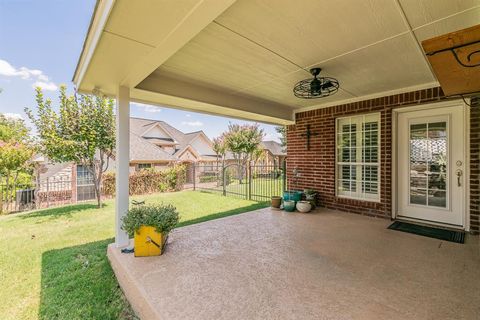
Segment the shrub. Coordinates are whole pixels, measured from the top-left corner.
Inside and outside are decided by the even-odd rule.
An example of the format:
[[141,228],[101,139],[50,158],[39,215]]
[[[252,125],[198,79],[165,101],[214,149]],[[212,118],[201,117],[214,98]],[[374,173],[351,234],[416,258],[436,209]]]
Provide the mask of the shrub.
[[220,181],[220,185],[223,186],[224,180],[226,186],[230,185],[233,181],[232,172],[230,170],[226,169],[225,171],[224,169],[224,177],[222,177]]
[[[169,191],[177,191],[182,190],[185,183],[186,175],[186,169],[184,165],[176,165],[161,171],[153,169],[145,169],[134,173],[129,176],[129,195],[136,195]],[[105,174],[103,181],[102,193],[106,196],[113,196],[115,193],[115,173],[110,172],[110,173]]]
[[115,193],[115,173],[113,172],[108,172],[103,175],[102,182],[102,194],[105,196],[113,196]]
[[214,174],[215,175],[206,174],[208,175],[203,175],[199,177],[199,182],[201,183],[214,182],[218,180],[217,176]]
[[178,212],[174,206],[169,204],[161,204],[159,205],[148,205],[136,206],[130,209],[122,219],[122,228],[130,237],[134,236],[135,231],[138,231],[141,226],[148,226],[155,227],[156,231],[160,233],[168,233],[178,224],[179,218]]
[[177,191],[182,190],[186,180],[186,166],[184,165],[176,165],[163,171],[165,175],[165,183],[167,187],[167,190],[173,190]]

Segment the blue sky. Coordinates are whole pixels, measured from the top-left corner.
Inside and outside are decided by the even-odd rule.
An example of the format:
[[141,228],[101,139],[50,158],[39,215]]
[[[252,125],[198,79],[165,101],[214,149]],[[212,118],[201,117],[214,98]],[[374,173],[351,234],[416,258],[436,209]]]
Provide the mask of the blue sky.
[[[95,4],[95,0],[0,0],[0,87],[3,91],[0,95],[0,112],[12,116],[26,118],[23,111],[25,107],[35,108],[34,86],[39,85],[44,88],[44,94],[55,102],[58,94],[57,88],[61,84],[66,84],[71,90],[72,86],[71,80]],[[167,108],[160,108],[131,103],[131,115],[138,117],[163,120],[185,132],[203,130],[211,138],[217,136],[226,130],[229,122],[246,123],[244,121],[176,110]],[[278,140],[278,135],[275,131],[273,126],[260,124],[266,133],[265,140]]]

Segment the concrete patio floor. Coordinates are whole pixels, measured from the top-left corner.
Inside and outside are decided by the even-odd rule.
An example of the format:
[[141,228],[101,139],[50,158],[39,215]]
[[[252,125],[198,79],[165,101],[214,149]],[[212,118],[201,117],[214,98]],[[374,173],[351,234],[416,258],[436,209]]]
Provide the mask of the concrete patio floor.
[[310,214],[288,213],[264,209],[181,228],[171,233],[166,253],[161,257],[134,258],[132,254],[122,254],[112,244],[108,249],[108,255],[121,286],[132,305],[142,319],[405,319],[480,319],[480,250],[478,237],[468,236],[466,244],[462,245],[386,229],[391,221],[322,209]]

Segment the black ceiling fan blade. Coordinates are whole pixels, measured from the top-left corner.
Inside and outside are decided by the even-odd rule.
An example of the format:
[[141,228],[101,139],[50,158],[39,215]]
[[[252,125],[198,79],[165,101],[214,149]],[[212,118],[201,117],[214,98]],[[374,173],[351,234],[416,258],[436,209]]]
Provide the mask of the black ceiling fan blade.
[[331,89],[329,88],[333,87],[333,85],[331,81],[327,81],[323,83],[321,87],[323,88],[321,89]]

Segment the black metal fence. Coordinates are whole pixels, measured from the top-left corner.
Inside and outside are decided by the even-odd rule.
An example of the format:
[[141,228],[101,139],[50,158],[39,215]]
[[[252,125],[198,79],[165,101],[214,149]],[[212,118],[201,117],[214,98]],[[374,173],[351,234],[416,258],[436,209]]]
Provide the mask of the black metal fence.
[[50,178],[43,180],[37,184],[33,183],[27,185],[23,184],[13,185],[0,184],[0,214],[3,214],[45,208],[60,206],[77,202],[76,190],[72,190],[75,186],[69,177]]
[[221,164],[215,165],[199,163],[193,166],[192,171],[193,180],[192,189],[197,190],[221,194],[225,196],[230,196],[249,200],[262,201],[269,201],[272,196],[281,196],[286,187],[285,169],[284,166],[270,165],[254,165],[256,164],[242,165],[233,163],[222,165]]
[[[221,164],[210,164],[201,163],[190,165],[186,188],[215,193],[227,196],[257,201],[269,201],[272,196],[281,196],[286,187],[285,170],[284,166],[255,164],[241,165],[235,163]],[[95,199],[95,191],[91,181],[78,179],[72,183],[71,176],[61,176],[46,179],[38,183],[10,185],[0,184],[0,214],[4,214],[16,212],[62,206]]]

